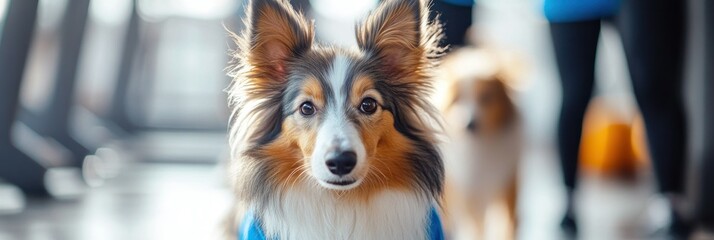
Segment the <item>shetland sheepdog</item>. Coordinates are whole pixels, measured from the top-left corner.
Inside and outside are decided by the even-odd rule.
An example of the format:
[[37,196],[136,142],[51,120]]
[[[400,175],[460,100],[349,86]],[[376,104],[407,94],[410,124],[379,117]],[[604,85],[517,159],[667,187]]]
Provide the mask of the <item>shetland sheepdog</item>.
[[[516,107],[509,96],[509,78],[513,77],[506,56],[496,51],[466,47],[454,51],[444,58],[437,75],[440,82],[434,100],[444,116],[445,127],[448,138],[443,145],[445,167],[447,171],[445,197],[445,216],[452,239],[483,239],[487,236],[495,236],[485,232],[487,210],[499,203],[507,208],[506,219],[511,223],[505,223],[507,233],[501,232],[499,239],[512,239],[515,235],[518,170],[522,139],[520,123]],[[495,226],[489,221],[489,232]]]
[[357,46],[351,49],[323,45],[314,41],[314,25],[283,0],[252,0],[247,7],[246,30],[240,35],[233,34],[238,47],[229,73],[233,80],[228,90],[231,113],[229,139],[232,155],[229,169],[237,203],[235,213],[240,238],[253,234],[263,235],[267,239],[428,239],[442,229],[434,213],[442,190],[444,171],[435,136],[438,112],[428,99],[432,86],[432,70],[442,50],[438,45],[442,31],[437,23],[428,22],[428,3],[418,0],[386,0],[356,27]]

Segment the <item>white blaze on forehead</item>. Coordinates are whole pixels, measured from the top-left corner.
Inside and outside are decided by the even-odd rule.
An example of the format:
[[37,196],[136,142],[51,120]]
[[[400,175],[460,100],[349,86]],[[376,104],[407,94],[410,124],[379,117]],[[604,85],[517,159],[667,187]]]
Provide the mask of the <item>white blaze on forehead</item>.
[[334,59],[326,80],[329,84],[334,97],[334,99],[328,99],[329,103],[325,112],[324,120],[319,128],[312,158],[311,170],[314,176],[324,181],[333,181],[340,177],[329,172],[326,166],[325,161],[344,151],[352,151],[356,153],[357,157],[357,164],[351,174],[345,177],[358,178],[365,167],[366,150],[365,149],[356,126],[348,119],[345,105],[348,101],[347,96],[342,90],[348,77],[351,61],[345,56],[337,55]]
[[326,114],[324,123],[322,124],[322,128],[329,128],[330,132],[322,132],[319,134],[325,134],[333,136],[333,138],[340,138],[331,141],[347,141],[345,134],[346,128],[350,127],[344,105],[346,102],[346,94],[342,94],[342,89],[345,83],[349,71],[350,61],[345,56],[337,55],[334,60],[330,70],[327,76],[331,91],[333,92],[334,99],[327,99],[332,103],[327,105]]
[[332,66],[330,71],[327,76],[332,90],[334,94],[335,98],[335,103],[338,103],[338,105],[342,105],[345,101],[346,96],[342,93],[342,89],[347,79],[351,62],[347,57],[337,54],[333,61]]
[[346,94],[343,94],[342,89],[348,76],[350,61],[345,56],[337,55],[334,60],[330,70],[327,76],[330,87],[334,97],[334,99],[328,99],[331,103],[326,110],[326,117],[322,127],[324,129],[328,128],[329,132],[325,132],[321,131],[320,134],[324,134],[332,136],[333,140],[330,141],[348,141],[345,131],[349,131],[348,127],[351,127],[345,110]]

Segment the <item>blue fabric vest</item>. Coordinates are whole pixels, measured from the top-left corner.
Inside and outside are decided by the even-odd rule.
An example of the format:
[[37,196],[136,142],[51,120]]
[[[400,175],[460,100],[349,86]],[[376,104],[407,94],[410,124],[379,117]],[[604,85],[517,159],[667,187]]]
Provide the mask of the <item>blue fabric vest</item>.
[[[262,228],[259,220],[255,216],[252,212],[248,212],[244,217],[240,227],[238,231],[238,240],[268,240]],[[432,207],[429,216],[429,223],[427,231],[428,235],[428,240],[444,240],[444,236],[441,222],[436,209]]]
[[619,10],[620,0],[544,0],[543,10],[546,17],[550,22],[567,22],[591,20],[595,20],[614,15]]

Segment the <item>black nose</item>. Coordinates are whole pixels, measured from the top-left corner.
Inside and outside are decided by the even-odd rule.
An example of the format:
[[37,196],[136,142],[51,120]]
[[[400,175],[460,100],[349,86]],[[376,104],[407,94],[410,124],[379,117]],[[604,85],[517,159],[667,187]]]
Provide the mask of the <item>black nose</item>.
[[477,120],[473,119],[471,119],[468,123],[466,127],[468,131],[472,132],[476,131],[478,127],[478,123]]
[[357,161],[356,157],[356,153],[351,151],[345,151],[332,158],[327,160],[326,164],[330,172],[339,176],[342,176],[348,174],[352,171],[355,166]]

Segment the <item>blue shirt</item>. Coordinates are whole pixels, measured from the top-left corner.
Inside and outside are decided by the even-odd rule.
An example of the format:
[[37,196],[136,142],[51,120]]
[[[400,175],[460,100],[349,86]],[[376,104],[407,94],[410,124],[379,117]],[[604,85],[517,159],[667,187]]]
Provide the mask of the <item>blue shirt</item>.
[[[238,240],[267,240],[267,239],[261,227],[261,223],[259,221],[252,212],[248,212],[244,217],[238,232]],[[435,208],[432,208],[429,215],[429,223],[427,231],[428,235],[428,240],[444,240],[444,236],[442,227],[440,219],[437,212]]]
[[614,15],[619,10],[620,0],[544,0],[544,5],[543,9],[546,17],[550,22],[567,22],[591,20],[595,20]]

